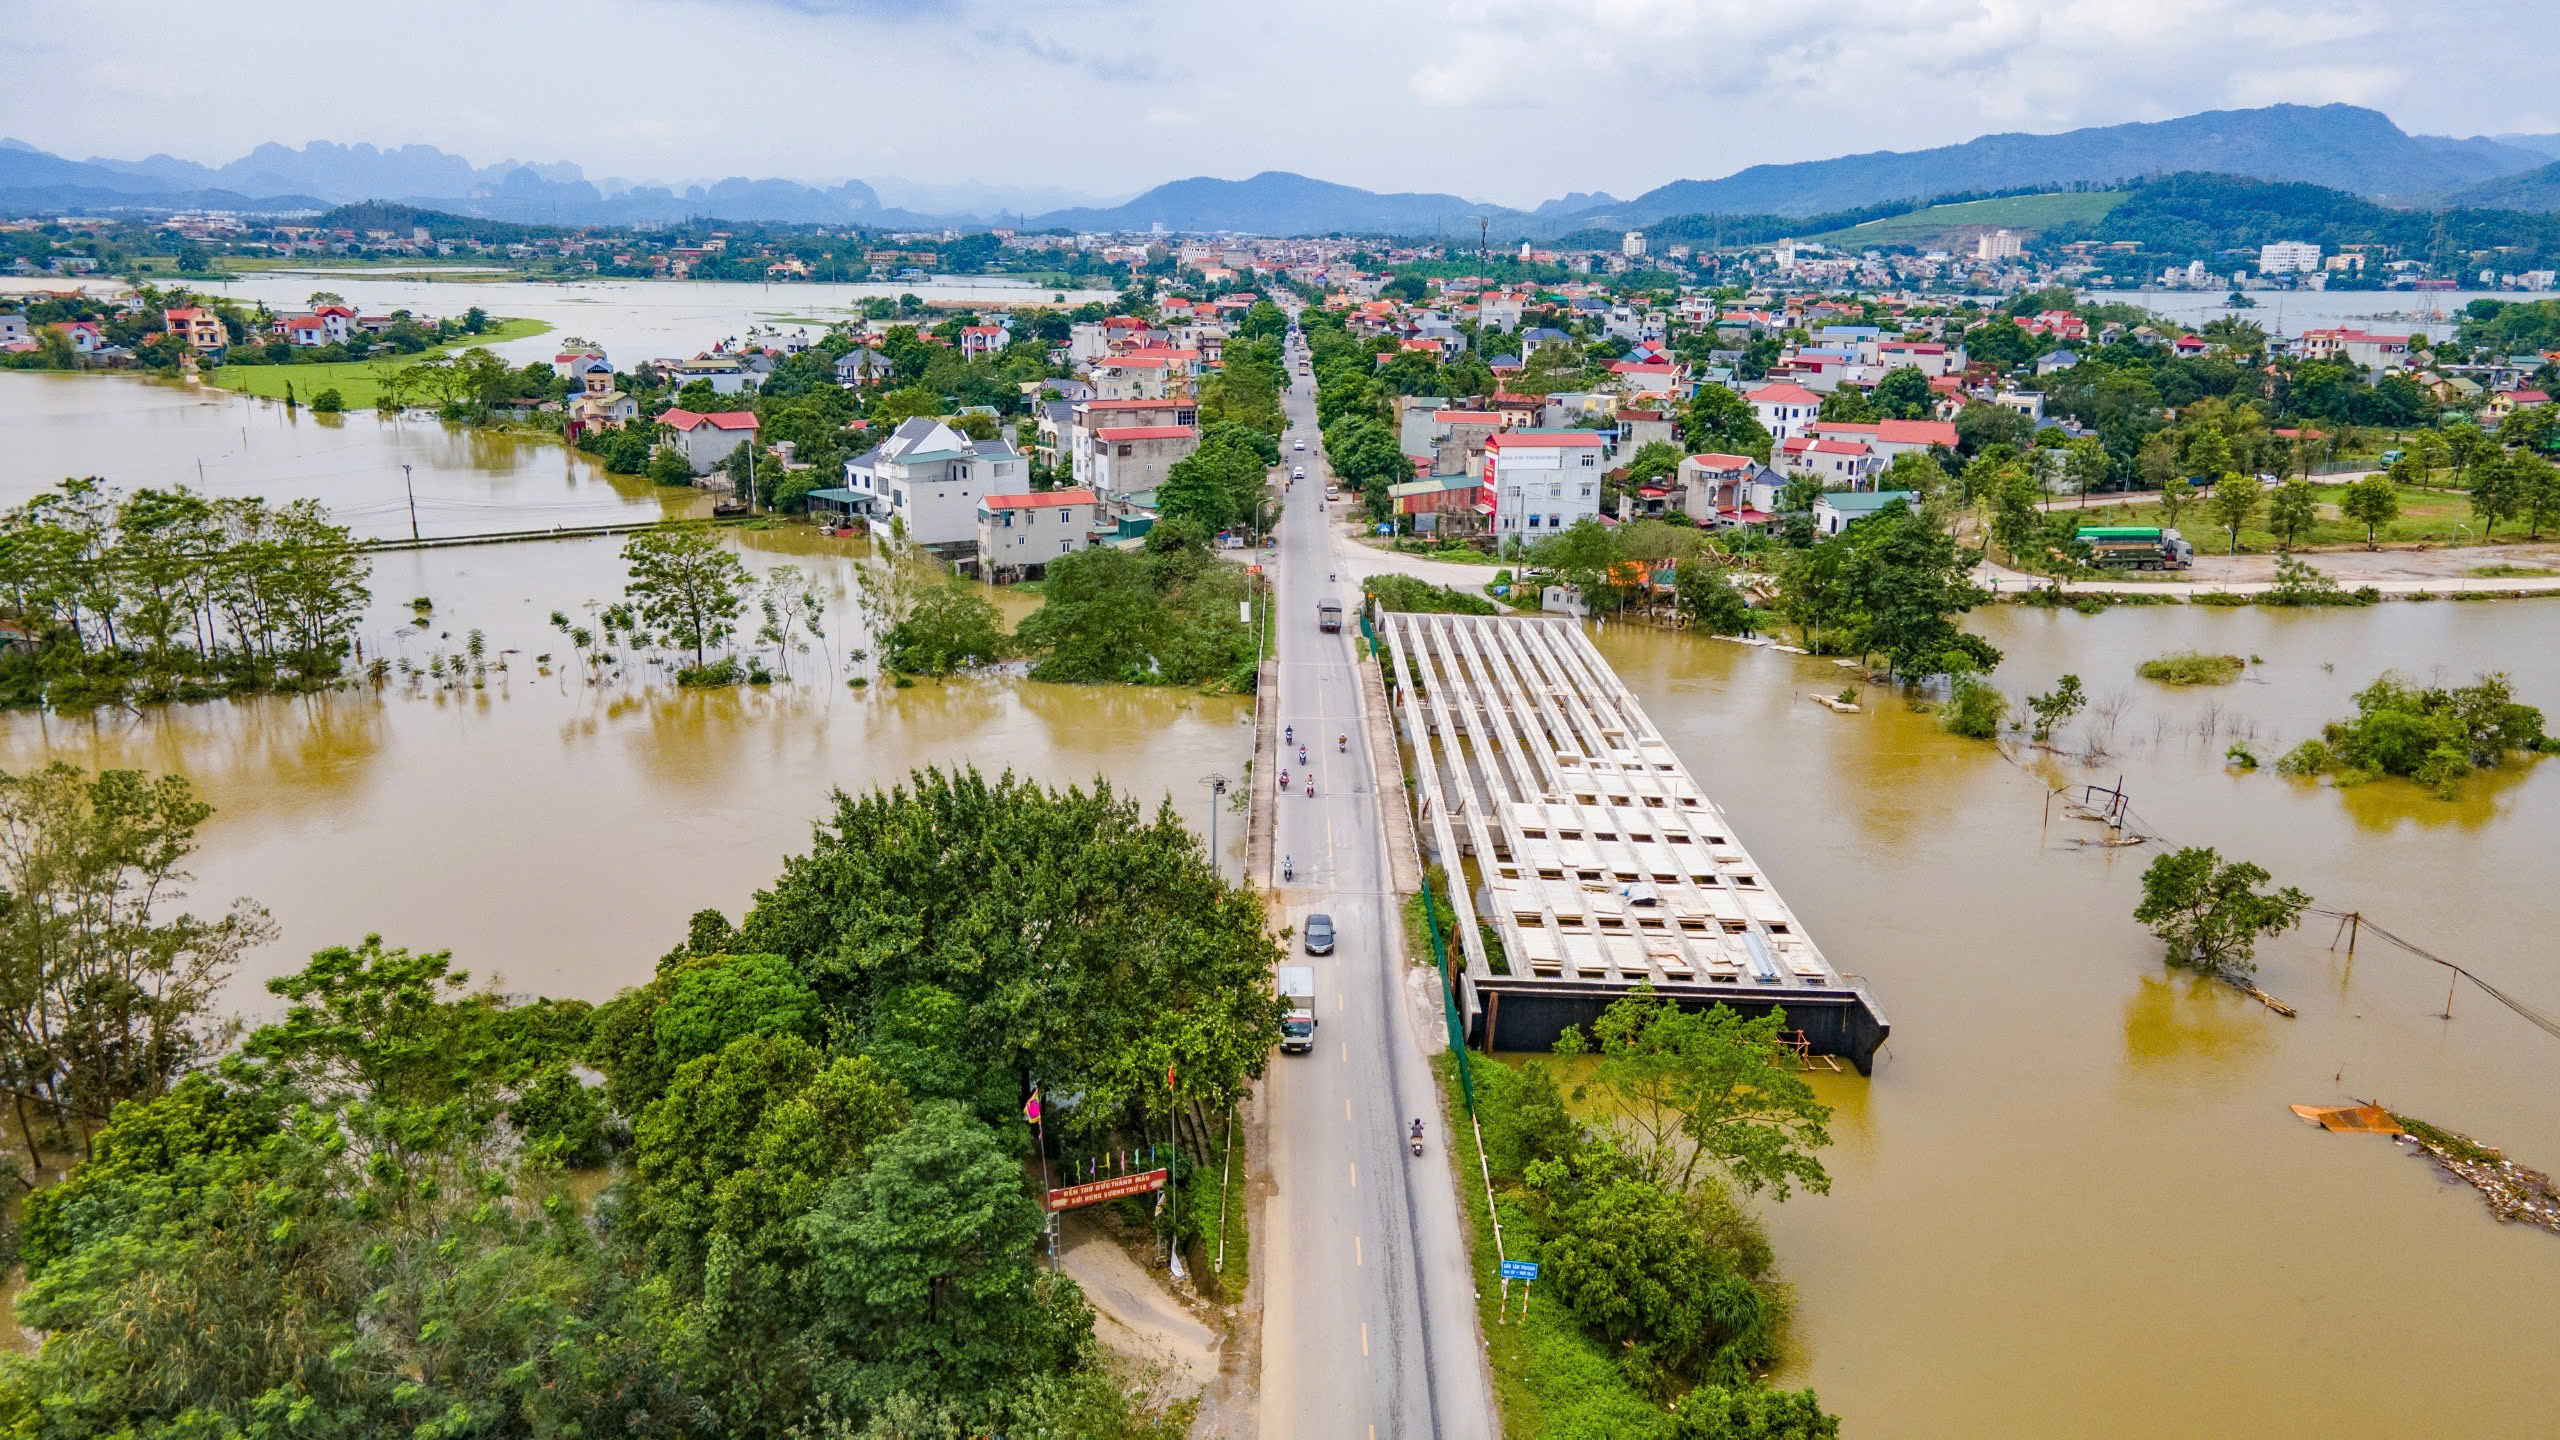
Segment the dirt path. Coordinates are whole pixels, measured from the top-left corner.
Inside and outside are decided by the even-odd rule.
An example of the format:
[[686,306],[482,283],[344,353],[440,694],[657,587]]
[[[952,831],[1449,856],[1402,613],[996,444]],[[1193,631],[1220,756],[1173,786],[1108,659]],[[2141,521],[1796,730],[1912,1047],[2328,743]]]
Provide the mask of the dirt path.
[[1075,1281],[1097,1313],[1096,1335],[1106,1347],[1147,1367],[1160,1367],[1177,1393],[1198,1393],[1214,1383],[1219,1374],[1222,1343],[1216,1331],[1098,1226],[1079,1222],[1071,1211],[1061,1232],[1061,1269]]

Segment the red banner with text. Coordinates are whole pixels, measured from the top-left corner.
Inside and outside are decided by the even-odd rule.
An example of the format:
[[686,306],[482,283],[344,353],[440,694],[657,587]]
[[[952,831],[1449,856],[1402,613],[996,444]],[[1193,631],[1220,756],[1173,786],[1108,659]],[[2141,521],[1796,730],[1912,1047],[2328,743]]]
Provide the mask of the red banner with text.
[[1168,1171],[1160,1168],[1047,1191],[1046,1207],[1050,1212],[1080,1207],[1161,1190],[1167,1182]]

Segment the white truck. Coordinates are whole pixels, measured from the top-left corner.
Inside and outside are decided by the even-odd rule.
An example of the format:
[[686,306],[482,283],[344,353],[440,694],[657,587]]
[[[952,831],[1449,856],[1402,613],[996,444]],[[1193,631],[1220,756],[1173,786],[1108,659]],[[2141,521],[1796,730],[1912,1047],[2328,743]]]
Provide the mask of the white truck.
[[1318,1022],[1314,1014],[1315,990],[1312,966],[1284,966],[1277,969],[1277,992],[1288,1009],[1283,1021],[1281,1048],[1284,1053],[1305,1052],[1312,1050],[1314,1030]]

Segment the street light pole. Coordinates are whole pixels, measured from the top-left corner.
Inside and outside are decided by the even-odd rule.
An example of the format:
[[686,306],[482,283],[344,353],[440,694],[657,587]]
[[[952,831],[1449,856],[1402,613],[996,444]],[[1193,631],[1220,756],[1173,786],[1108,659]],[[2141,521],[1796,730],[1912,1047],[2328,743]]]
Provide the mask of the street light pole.
[[1213,872],[1223,878],[1222,852],[1218,849],[1217,836],[1217,819],[1223,797],[1229,786],[1228,778],[1218,772],[1201,778],[1201,782],[1211,788],[1212,800],[1209,815],[1209,848]]
[[414,487],[411,478],[411,465],[404,463],[401,467],[404,474],[404,490],[406,491],[409,514],[412,524],[412,534],[413,542],[421,539],[415,506]]

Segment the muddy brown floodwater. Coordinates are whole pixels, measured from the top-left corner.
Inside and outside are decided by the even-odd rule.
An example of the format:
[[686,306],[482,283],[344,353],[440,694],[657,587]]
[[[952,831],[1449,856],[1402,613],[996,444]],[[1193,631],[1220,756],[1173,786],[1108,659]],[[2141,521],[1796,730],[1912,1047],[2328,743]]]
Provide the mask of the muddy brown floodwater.
[[[2476,1195],[2380,1140],[2310,1130],[2286,1105],[2368,1097],[2560,1168],[2560,1043],[2466,985],[2446,1021],[2444,972],[2368,938],[2350,965],[2321,922],[2262,948],[2260,982],[2301,1011],[2288,1022],[2231,990],[2170,974],[2129,914],[2151,849],[2079,850],[2077,822],[2043,823],[2046,783],[2124,782],[2147,829],[2213,846],[2469,966],[2544,1011],[2560,1011],[2560,763],[2478,775],[2449,803],[2394,781],[2345,790],[2224,768],[2224,747],[2248,738],[2270,757],[2349,708],[2348,696],[2386,667],[2457,681],[2502,667],[2525,700],[2560,713],[2560,599],[2299,613],[2161,606],[2085,616],[1996,608],[1973,623],[2010,655],[1997,678],[2015,696],[2076,672],[2099,704],[2059,738],[2103,760],[2004,759],[1870,686],[1864,714],[1836,715],[1809,702],[1845,683],[1831,663],[1615,625],[1598,642],[1839,964],[1868,976],[1896,1029],[1873,1079],[1822,1079],[1837,1115],[1833,1192],[1769,1209],[1783,1264],[1801,1297],[1790,1381],[1816,1384],[1854,1436],[2549,1435],[2560,1401],[2560,1241],[2490,1220]],[[587,540],[388,554],[377,560],[365,652],[424,664],[481,628],[509,666],[479,690],[417,687],[170,707],[141,715],[0,715],[0,768],[63,760],[185,772],[216,807],[196,869],[199,910],[254,895],[284,932],[243,967],[232,1003],[261,1013],[264,979],[371,930],[527,990],[600,999],[645,976],[701,906],[736,914],[806,840],[831,788],[891,783],[918,765],[973,763],[1066,784],[1102,776],[1204,828],[1207,773],[1243,774],[1250,704],[1185,694],[979,680],[850,691],[856,545],[791,528],[729,537],[755,571],[798,564],[828,601],[829,637],[773,689],[680,694],[637,664],[595,687],[535,659],[568,648],[546,619],[619,594],[618,543]],[[0,505],[75,472],[133,487],[191,482],[201,453],[210,490],[322,498],[365,534],[406,533],[397,464],[414,465],[428,533],[583,523],[696,499],[604,477],[558,448],[352,415],[336,422],[135,381],[0,375]],[[2189,647],[2264,658],[2239,685],[2180,692],[2135,679],[2136,661]],[[1228,865],[1241,854],[1241,817],[1221,817]],[[435,601],[427,629],[410,624],[412,597]]]
[[[2560,1043],[2466,984],[2443,1021],[2446,973],[2366,937],[2350,965],[2322,920],[2260,949],[2260,983],[2301,1011],[2288,1022],[2234,991],[2171,974],[2130,914],[2152,846],[2112,852],[2067,847],[2093,827],[2043,818],[2045,782],[2123,781],[2142,820],[2183,844],[2210,844],[2472,968],[2547,1012],[2560,1011],[2560,762],[2474,778],[2454,803],[2393,780],[2346,791],[2223,767],[2225,746],[2251,733],[2270,756],[2349,709],[2348,695],[2385,667],[2463,682],[2482,669],[2508,669],[2524,699],[2560,712],[2560,600],[2295,613],[2167,607],[2084,616],[2000,608],[1973,625],[2009,653],[1998,677],[2014,697],[2076,672],[2096,697],[2129,696],[2104,762],[2010,765],[1987,744],[1953,739],[1876,686],[1862,715],[1836,715],[1809,702],[1844,683],[1832,663],[1614,625],[1597,641],[1838,963],[1870,977],[1895,1031],[1872,1080],[1824,1080],[1836,1116],[1832,1193],[1768,1208],[1782,1265],[1801,1296],[1793,1381],[1812,1383],[1857,1436],[2550,1435],[2560,1399],[2560,1241],[2492,1220],[2475,1194],[2380,1139],[2322,1133],[2289,1115],[2286,1105],[2365,1096],[2481,1138],[2546,1171],[2560,1161]],[[2136,661],[2188,646],[2266,659],[2240,685],[2180,692],[2134,678]],[[2084,715],[2059,740],[2085,748],[2092,722]],[[2196,731],[2218,703],[2214,738]]]

